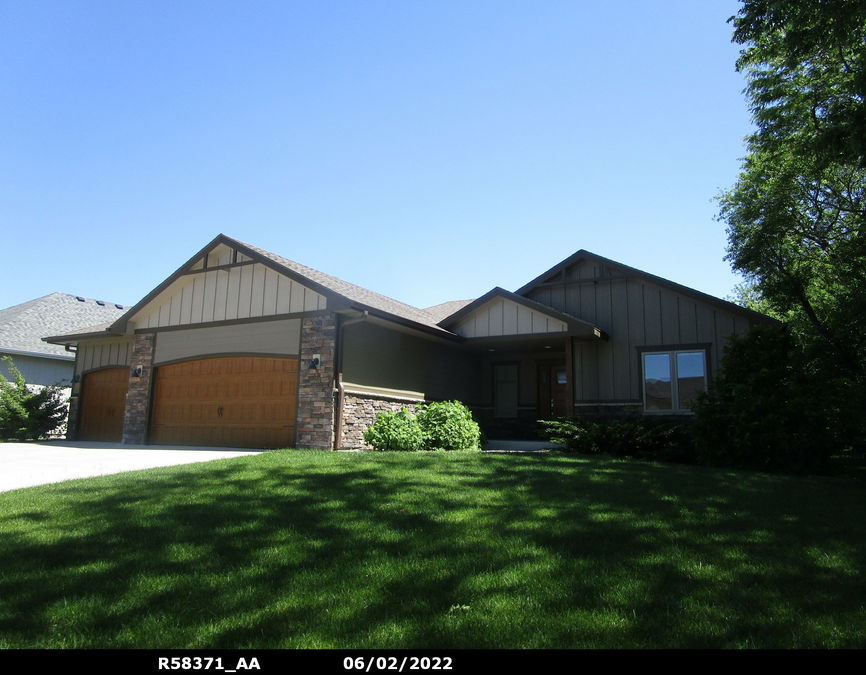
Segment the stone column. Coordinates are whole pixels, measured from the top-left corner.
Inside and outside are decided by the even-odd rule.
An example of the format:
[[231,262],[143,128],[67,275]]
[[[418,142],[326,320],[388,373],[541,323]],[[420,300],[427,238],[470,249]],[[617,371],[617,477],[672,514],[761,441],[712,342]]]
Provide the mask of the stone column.
[[[153,357],[156,338],[154,333],[148,334],[135,334],[133,340],[133,351],[131,360],[130,377],[125,407],[123,435],[122,440],[123,444],[145,444],[149,413],[150,393],[153,368]],[[139,367],[141,375],[135,376]]]
[[[333,313],[302,319],[300,352],[297,423],[295,444],[297,448],[331,449],[333,445],[334,421],[334,361],[336,334],[336,318]],[[309,367],[315,355],[319,355],[320,361],[316,368]]]

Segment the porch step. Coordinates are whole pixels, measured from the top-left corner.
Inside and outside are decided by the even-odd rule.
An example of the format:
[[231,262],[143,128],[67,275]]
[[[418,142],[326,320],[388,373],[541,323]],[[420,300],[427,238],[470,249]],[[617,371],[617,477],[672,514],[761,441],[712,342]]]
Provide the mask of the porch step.
[[489,440],[485,446],[484,451],[517,452],[529,452],[556,449],[564,447],[560,444],[553,443],[548,441],[524,441],[502,440]]

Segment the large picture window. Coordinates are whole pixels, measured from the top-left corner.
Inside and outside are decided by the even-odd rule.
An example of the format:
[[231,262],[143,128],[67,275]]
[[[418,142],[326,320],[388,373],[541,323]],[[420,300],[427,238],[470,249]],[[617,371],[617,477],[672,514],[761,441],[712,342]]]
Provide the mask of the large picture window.
[[694,350],[678,350],[643,352],[642,359],[644,410],[648,412],[689,412],[698,392],[706,390],[706,351]]

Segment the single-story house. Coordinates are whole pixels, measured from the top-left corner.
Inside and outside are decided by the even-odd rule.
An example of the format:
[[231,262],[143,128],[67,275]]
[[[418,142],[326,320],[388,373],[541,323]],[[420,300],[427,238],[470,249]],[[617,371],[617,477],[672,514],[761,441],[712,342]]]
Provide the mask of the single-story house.
[[[62,344],[49,344],[42,340],[43,336],[81,329],[101,322],[112,323],[124,314],[129,308],[121,305],[62,293],[53,293],[21,304],[0,310],[0,357],[9,356],[27,384],[70,386],[74,375],[75,355]],[[0,373],[9,380],[12,376],[4,362],[0,361]]]
[[380,411],[412,407],[424,401],[459,399],[469,406],[489,438],[532,438],[536,420],[571,415],[687,415],[694,393],[705,388],[715,373],[727,339],[771,318],[581,249],[513,293],[497,287],[479,299],[451,302],[425,309],[413,307],[221,234],[110,325],[46,338],[47,342],[77,350],[69,432],[77,438],[135,443],[262,447],[337,448],[363,446],[362,433]]

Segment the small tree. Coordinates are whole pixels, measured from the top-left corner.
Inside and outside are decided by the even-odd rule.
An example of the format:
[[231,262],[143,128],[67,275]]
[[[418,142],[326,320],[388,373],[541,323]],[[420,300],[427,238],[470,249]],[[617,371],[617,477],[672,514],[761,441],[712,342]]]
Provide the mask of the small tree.
[[4,356],[3,360],[12,376],[12,383],[0,373],[0,440],[34,440],[49,435],[65,422],[67,414],[67,407],[57,386],[48,386],[35,390],[31,390],[9,356]]

